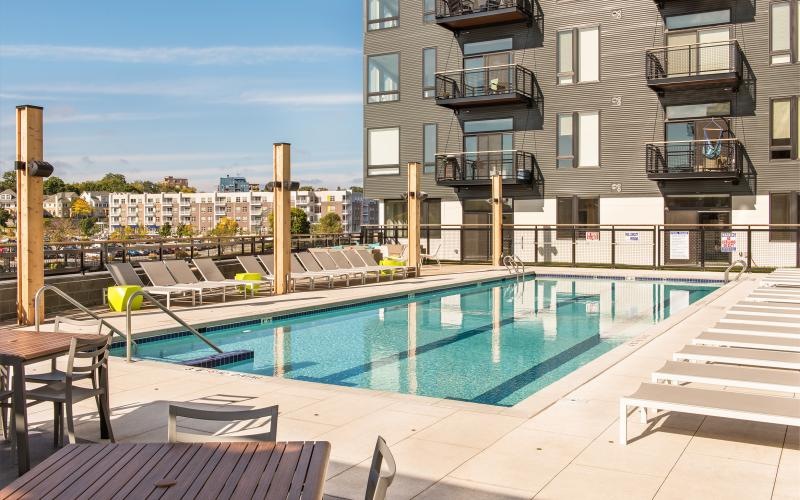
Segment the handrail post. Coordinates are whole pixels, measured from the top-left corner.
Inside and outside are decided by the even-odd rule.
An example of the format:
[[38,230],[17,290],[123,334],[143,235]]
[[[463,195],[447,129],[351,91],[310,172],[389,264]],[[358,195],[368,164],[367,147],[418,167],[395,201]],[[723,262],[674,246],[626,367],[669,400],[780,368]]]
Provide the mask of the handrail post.
[[747,266],[749,270],[752,266],[752,226],[748,225],[747,228]]
[[612,224],[611,229],[611,261],[612,269],[616,269],[616,233],[615,228]]

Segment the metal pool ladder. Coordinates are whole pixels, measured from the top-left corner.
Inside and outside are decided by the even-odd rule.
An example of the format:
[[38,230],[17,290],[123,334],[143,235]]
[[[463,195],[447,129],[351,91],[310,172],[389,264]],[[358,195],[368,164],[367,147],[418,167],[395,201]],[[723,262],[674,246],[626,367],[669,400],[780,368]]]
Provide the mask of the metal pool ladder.
[[737,275],[734,281],[738,281],[742,274],[748,270],[748,262],[744,259],[738,259],[731,264],[727,267],[724,273],[724,282],[727,283],[729,282],[729,274],[732,269],[738,264],[742,266],[742,268]]
[[510,274],[514,274],[518,276],[524,276],[525,272],[525,267],[523,261],[519,257],[514,254],[505,255],[502,260],[503,264]]
[[163,312],[173,319],[178,323],[213,349],[218,353],[224,353],[221,349],[179,317],[173,312],[159,302],[148,293],[143,290],[138,290],[129,297],[126,304],[126,330],[125,334],[126,342],[126,360],[130,363],[132,356],[132,345],[134,342],[132,338],[132,306],[134,298],[141,296],[147,299]]

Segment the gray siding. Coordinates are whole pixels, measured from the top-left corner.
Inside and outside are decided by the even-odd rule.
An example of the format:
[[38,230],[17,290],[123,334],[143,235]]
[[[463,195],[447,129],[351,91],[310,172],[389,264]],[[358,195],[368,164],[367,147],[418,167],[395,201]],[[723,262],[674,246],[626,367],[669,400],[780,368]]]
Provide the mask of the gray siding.
[[[734,186],[720,182],[669,183],[662,192],[657,183],[646,178],[644,143],[663,140],[664,118],[663,105],[675,97],[666,96],[663,103],[645,82],[645,49],[665,45],[662,15],[653,0],[572,1],[540,0],[544,15],[544,33],[520,24],[474,29],[456,38],[450,30],[422,22],[421,0],[400,0],[400,27],[365,33],[364,55],[400,51],[400,101],[364,105],[365,128],[400,126],[401,176],[367,177],[366,136],[364,141],[365,196],[381,199],[397,198],[406,189],[405,163],[422,160],[422,123],[438,123],[438,152],[454,152],[463,150],[460,120],[515,116],[515,147],[534,152],[545,180],[544,192],[527,192],[527,197],[571,195],[598,196],[658,196],[671,193],[708,193],[719,192],[763,194],[800,188],[800,161],[769,161],[769,98],[800,94],[800,64],[769,67],[769,2],[728,1],[667,0],[663,13],[709,10],[723,6],[736,7],[730,35],[738,40],[757,79],[755,105],[736,104],[733,112],[743,115],[732,118],[733,131],[746,147],[757,174],[757,181]],[[521,107],[496,107],[462,112],[460,116],[422,97],[422,48],[437,46],[438,71],[461,69],[462,43],[513,36],[515,41],[514,62],[533,70],[544,93],[544,111],[541,117]],[[601,111],[601,168],[556,170],[555,166],[556,116],[560,112]],[[600,82],[560,86],[556,85],[556,33],[559,29],[594,24],[601,26]],[[457,199],[454,189],[436,186],[432,174],[423,181],[423,188],[433,197]],[[610,185],[622,184],[622,193],[613,193]],[[620,20],[611,14],[616,10],[623,11]],[[621,98],[621,106],[612,105],[613,98]]]

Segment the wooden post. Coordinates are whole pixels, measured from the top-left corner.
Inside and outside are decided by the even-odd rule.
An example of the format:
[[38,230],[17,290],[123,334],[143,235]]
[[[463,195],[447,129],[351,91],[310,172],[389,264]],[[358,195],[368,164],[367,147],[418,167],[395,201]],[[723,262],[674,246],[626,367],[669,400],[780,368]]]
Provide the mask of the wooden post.
[[420,228],[421,222],[420,179],[420,163],[416,162],[412,162],[407,164],[408,176],[408,265],[416,269],[416,276],[420,276],[421,262],[421,232]]
[[273,242],[274,250],[275,276],[275,293],[281,295],[289,292],[289,288],[291,248],[291,237],[290,226],[291,222],[290,189],[290,143],[275,143],[273,149],[274,183],[274,238]]
[[503,208],[502,175],[498,172],[494,172],[492,176],[492,263],[497,266],[502,265],[503,239],[502,240],[503,228]]
[[[34,298],[36,293],[44,284],[44,235],[43,212],[43,178],[30,176],[28,167],[17,169],[17,202],[18,206],[17,223],[17,312],[18,324],[28,326],[35,324],[34,311]],[[16,160],[30,165],[30,161],[43,160],[43,108],[29,105],[23,105],[16,108]],[[44,318],[44,301],[39,316],[41,322]]]

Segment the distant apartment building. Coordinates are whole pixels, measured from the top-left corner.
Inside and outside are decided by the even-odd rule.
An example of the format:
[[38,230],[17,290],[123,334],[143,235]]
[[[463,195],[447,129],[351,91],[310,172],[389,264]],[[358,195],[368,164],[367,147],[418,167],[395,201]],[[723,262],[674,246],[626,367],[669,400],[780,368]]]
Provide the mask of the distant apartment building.
[[217,190],[221,192],[246,192],[251,191],[251,186],[245,177],[237,177],[239,176],[232,177],[228,175],[228,176],[220,178]]
[[249,190],[252,191],[260,191],[261,189],[261,187],[259,183],[249,183]]
[[[216,191],[203,193],[159,193],[155,194],[113,193],[109,194],[109,205],[108,224],[111,231],[126,226],[135,228],[144,227],[150,233],[155,234],[161,226],[168,223],[174,228],[183,225],[190,225],[196,234],[209,234],[224,217],[235,220],[243,234],[268,234],[268,215],[273,205],[273,193],[261,191],[229,192]],[[300,191],[291,193],[291,206],[303,209],[312,225],[318,221],[322,213],[335,212],[342,218],[344,232],[359,232],[361,226],[362,195],[348,190],[335,191]]]
[[162,183],[168,187],[189,187],[189,182],[187,178],[176,178],[172,176],[165,176]]
[[43,208],[45,216],[61,218],[70,217],[72,204],[79,196],[73,192],[60,192],[45,197],[43,201]]
[[[406,218],[407,163],[422,162],[422,188],[427,194],[423,224],[489,224],[492,175],[502,176],[505,223],[520,225],[586,224],[800,224],[800,2],[796,0],[628,0],[623,2],[547,0],[367,0],[364,18],[364,195],[380,200],[380,223],[404,225]],[[448,259],[486,261],[490,253],[489,234],[461,234],[461,241],[450,243]],[[731,253],[720,257],[717,243],[691,254],[690,262],[731,259]],[[516,243],[514,252],[531,252],[532,245]],[[555,238],[567,241],[573,234],[566,230]]]
[[105,219],[109,214],[109,193],[102,191],[89,191],[81,193],[80,198],[87,202],[92,209],[92,216]]
[[17,197],[15,192],[10,189],[6,189],[0,193],[0,209],[2,209],[16,214],[17,208]]

